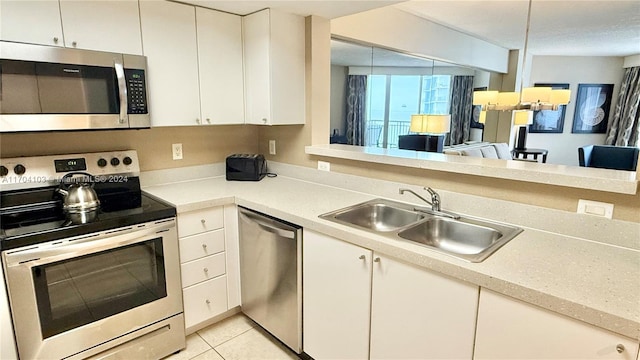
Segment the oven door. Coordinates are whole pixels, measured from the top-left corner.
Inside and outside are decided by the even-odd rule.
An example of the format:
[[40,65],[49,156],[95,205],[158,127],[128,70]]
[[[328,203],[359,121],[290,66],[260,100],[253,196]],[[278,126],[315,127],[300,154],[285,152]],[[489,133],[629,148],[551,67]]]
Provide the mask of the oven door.
[[3,253],[10,302],[20,359],[65,358],[138,330],[182,312],[182,303],[177,238],[175,219],[158,221],[86,236],[55,241],[26,248],[7,251]]

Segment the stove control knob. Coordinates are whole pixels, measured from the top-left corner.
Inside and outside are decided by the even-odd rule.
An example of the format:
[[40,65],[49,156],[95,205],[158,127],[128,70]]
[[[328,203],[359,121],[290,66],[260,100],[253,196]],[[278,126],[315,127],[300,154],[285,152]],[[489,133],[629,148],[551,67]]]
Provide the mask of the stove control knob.
[[111,165],[114,166],[118,166],[120,164],[120,160],[118,158],[114,157],[110,160]]
[[97,165],[102,168],[106,166],[107,165],[107,161],[103,158],[101,158],[97,161]]
[[26,167],[21,164],[19,164],[15,166],[14,169],[15,174],[19,175],[23,175],[26,171]]
[[133,161],[130,157],[129,158],[128,156],[123,159],[123,164],[129,166],[127,165],[131,165]]
[[7,175],[8,175],[8,169],[4,166],[0,166],[0,176],[3,177]]

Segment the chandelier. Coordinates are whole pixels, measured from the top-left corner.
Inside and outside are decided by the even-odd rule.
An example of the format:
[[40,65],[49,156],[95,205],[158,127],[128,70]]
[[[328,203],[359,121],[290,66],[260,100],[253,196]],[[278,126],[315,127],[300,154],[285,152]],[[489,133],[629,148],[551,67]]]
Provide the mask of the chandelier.
[[[568,104],[570,99],[571,94],[570,90],[562,89],[553,89],[550,87],[528,87],[519,92],[479,91],[474,91],[472,104],[481,106],[481,110],[479,122],[484,124],[486,120],[486,111],[496,110],[499,111],[511,111],[520,110],[529,112],[543,110],[558,110],[559,106]],[[529,0],[522,65],[522,77],[521,84],[524,84],[524,72],[527,53],[528,39],[530,23],[532,0]],[[525,114],[514,115],[514,119],[518,117],[525,118]],[[531,118],[531,114],[526,114],[526,118]]]

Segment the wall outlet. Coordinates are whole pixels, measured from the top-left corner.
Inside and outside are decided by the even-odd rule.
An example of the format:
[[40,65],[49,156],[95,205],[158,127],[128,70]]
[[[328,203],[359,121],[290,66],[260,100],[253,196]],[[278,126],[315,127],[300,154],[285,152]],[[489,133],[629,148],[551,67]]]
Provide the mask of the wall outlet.
[[318,161],[318,162],[317,166],[318,170],[325,171],[330,171],[330,163],[328,162],[322,161]]
[[178,160],[183,159],[183,150],[181,142],[176,144],[172,144],[172,154],[173,160]]
[[613,204],[579,199],[577,210],[577,213],[585,214],[604,217],[611,219],[612,217],[614,206]]
[[272,155],[276,155],[276,141],[274,140],[269,140],[269,154]]

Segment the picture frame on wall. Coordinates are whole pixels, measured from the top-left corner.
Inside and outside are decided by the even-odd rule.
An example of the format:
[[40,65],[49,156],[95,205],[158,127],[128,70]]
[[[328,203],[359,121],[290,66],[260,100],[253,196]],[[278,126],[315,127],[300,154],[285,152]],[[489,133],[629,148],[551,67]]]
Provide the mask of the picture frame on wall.
[[[484,129],[484,124],[480,123],[479,121],[479,117],[481,110],[481,105],[473,105],[472,113],[472,117],[470,127],[473,128]],[[489,88],[485,87],[478,87],[473,89],[473,91],[485,91]]]
[[607,130],[614,84],[579,84],[578,89],[573,120],[572,133],[606,133]]
[[[544,110],[534,111],[533,118],[533,123],[529,127],[529,133],[563,133],[565,113],[566,111],[566,105],[559,105],[558,110]],[[568,83],[535,83],[533,87],[550,87],[554,90],[559,89],[569,89],[570,87]]]

